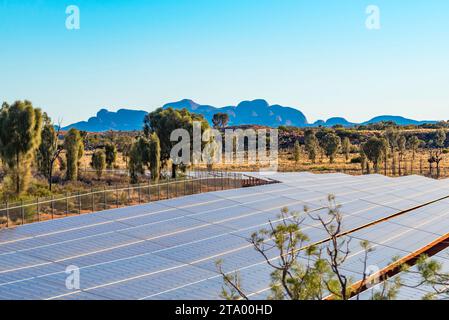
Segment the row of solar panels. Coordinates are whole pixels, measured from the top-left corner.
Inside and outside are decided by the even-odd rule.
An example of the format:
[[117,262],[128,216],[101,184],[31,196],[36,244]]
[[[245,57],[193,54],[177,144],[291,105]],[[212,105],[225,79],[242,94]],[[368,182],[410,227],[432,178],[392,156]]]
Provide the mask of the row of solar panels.
[[[378,175],[354,177],[341,174],[315,175],[307,173],[289,173],[269,177],[282,183],[242,189],[221,191],[161,201],[144,205],[105,211],[91,214],[32,224],[0,232],[0,299],[205,299],[218,298],[223,282],[216,269],[215,262],[222,258],[225,271],[241,270],[244,290],[254,297],[267,297],[270,271],[261,255],[254,250],[247,240],[251,233],[268,226],[268,221],[279,222],[278,214],[283,207],[302,212],[305,205],[316,214],[326,214],[327,194],[334,194],[344,216],[344,230],[352,230],[397,213],[439,199],[438,201],[393,219],[351,233],[351,256],[345,265],[345,271],[356,279],[360,278],[363,270],[358,240],[369,240],[377,249],[369,257],[369,264],[382,268],[386,267],[393,256],[404,256],[428,244],[449,230],[447,199],[441,199],[449,195],[449,181],[439,181],[413,176],[392,179]],[[325,239],[326,235],[318,222],[306,217],[303,228],[313,242]],[[68,275],[65,271],[68,266],[77,266],[80,271],[80,289],[67,288],[66,282]]]

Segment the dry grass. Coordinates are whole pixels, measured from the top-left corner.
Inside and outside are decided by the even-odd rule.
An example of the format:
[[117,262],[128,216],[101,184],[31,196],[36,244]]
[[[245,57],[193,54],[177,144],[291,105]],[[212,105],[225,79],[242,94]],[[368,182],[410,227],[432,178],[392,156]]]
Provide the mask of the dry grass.
[[[303,171],[318,172],[333,172],[342,171],[354,174],[362,170],[360,163],[351,163],[351,159],[360,156],[356,153],[350,154],[350,158],[347,162],[343,154],[338,154],[332,164],[328,158],[319,156],[314,164],[310,161],[306,153],[302,152],[299,161],[296,162],[292,151],[288,150],[283,150],[279,152],[278,167],[278,171],[283,172],[299,172]],[[415,155],[415,160],[412,162],[412,152],[406,152],[401,163],[401,170],[403,174],[421,174],[426,175],[429,173],[428,152],[425,150],[419,150]],[[218,164],[214,166],[214,170],[243,171],[256,171],[266,166],[260,163],[254,164],[242,163],[244,164]],[[441,172],[441,177],[449,177],[449,154],[443,156],[443,160],[440,164]],[[391,171],[392,158],[388,158],[388,165],[389,171]],[[396,166],[398,163],[399,154],[396,154]],[[380,173],[384,173],[383,164]],[[398,168],[396,170],[398,175]]]

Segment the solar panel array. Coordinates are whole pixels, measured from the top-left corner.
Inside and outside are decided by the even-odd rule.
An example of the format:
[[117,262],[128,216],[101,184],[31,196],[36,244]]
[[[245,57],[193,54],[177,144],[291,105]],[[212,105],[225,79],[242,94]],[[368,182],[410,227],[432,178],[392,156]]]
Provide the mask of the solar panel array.
[[[327,213],[327,195],[334,194],[344,216],[343,229],[348,231],[367,226],[351,233],[351,254],[344,266],[345,273],[359,280],[363,274],[362,251],[357,240],[369,240],[376,249],[370,256],[368,263],[381,269],[389,265],[391,258],[410,254],[449,232],[449,198],[449,181],[439,181],[417,176],[390,178],[379,175],[359,176],[355,177],[342,174],[278,173],[268,177],[281,183],[247,188],[212,192],[90,214],[37,223],[0,231],[0,299],[218,299],[223,282],[215,264],[218,259],[223,260],[223,270],[230,271],[239,270],[243,280],[243,289],[253,298],[265,298],[269,295],[270,270],[261,256],[247,240],[252,233],[268,226],[269,220],[278,223],[280,210],[284,207],[301,212],[305,205],[316,214]],[[303,229],[312,243],[328,238],[318,222],[306,216]],[[66,286],[67,266],[77,266],[80,271],[80,289],[71,289]],[[372,225],[373,223],[405,210],[433,202],[401,216]]]
[[[442,285],[437,285],[434,287],[424,281],[417,267],[418,266],[413,266],[406,272],[402,272],[387,280],[386,282],[379,283],[373,286],[359,295],[358,299],[363,300],[367,300],[372,299],[374,294],[382,291],[384,287],[393,287],[395,282],[399,277],[401,285],[397,290],[395,299],[402,300],[420,300],[426,297],[431,299],[448,300],[448,295],[442,291],[449,289]],[[448,273],[449,269],[449,248],[442,251],[431,257],[432,260],[438,262],[442,267],[442,272]],[[444,293],[437,293],[437,291],[442,292]]]

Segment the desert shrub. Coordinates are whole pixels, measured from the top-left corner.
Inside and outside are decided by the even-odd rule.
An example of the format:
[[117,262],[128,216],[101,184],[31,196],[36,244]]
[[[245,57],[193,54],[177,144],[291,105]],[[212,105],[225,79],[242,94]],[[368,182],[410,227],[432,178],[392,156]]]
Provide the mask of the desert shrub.
[[363,160],[361,156],[358,156],[353,158],[350,161],[351,164],[358,164],[362,163],[362,159]]

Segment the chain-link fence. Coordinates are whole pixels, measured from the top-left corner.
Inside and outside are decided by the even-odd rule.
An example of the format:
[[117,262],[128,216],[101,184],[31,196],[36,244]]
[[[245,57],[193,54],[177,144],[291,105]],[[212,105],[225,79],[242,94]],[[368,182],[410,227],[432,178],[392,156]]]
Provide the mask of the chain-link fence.
[[258,185],[266,183],[265,181],[237,173],[225,172],[192,172],[183,179],[171,180],[169,179],[161,183],[154,183],[150,182],[133,185],[119,186],[86,192],[68,193],[62,196],[41,198],[37,198],[32,201],[10,203],[6,202],[0,205],[0,228],[7,228],[19,225],[69,216],[77,215],[138,204],[212,191],[214,191]]

